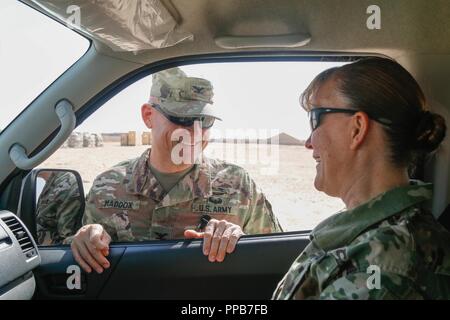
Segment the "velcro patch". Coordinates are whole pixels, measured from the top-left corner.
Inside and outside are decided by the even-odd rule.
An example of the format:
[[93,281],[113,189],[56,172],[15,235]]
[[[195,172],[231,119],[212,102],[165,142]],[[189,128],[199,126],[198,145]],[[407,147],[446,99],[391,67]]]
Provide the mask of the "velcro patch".
[[140,206],[140,201],[117,200],[108,199],[106,200],[102,200],[101,199],[99,208],[110,208],[119,209],[134,210],[138,210]]
[[192,206],[192,212],[206,213],[209,214],[224,214],[235,215],[237,214],[236,210],[233,210],[234,208],[226,203],[220,204],[215,203],[208,201],[206,201],[202,203],[193,203]]

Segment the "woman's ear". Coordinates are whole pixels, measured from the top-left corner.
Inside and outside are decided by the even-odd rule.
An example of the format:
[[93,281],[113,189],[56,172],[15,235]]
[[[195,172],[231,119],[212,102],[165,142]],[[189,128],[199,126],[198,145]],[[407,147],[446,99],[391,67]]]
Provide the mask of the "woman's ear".
[[154,111],[150,104],[146,103],[142,105],[141,110],[141,116],[143,121],[147,128],[151,129],[152,127],[152,120]]
[[370,122],[368,115],[364,112],[356,112],[353,116],[350,124],[351,128],[350,135],[351,133],[351,140],[350,149],[355,150],[359,148],[364,141],[368,133]]

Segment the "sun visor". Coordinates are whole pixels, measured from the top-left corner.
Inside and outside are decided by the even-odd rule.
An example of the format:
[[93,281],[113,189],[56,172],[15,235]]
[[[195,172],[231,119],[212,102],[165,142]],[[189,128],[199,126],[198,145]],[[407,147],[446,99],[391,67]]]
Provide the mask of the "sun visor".
[[53,0],[31,0],[45,11],[44,12],[58,19],[70,28],[78,30],[89,38],[94,39],[105,44],[115,51],[137,52],[142,50],[157,49],[173,46],[183,41],[193,41],[193,34],[179,29],[178,25],[175,19],[159,0]]

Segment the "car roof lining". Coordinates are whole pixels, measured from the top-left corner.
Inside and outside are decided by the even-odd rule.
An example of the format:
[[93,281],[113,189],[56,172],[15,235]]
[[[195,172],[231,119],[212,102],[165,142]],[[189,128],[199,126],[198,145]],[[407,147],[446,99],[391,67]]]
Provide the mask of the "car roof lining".
[[[115,51],[138,52],[143,50],[156,49],[172,46],[184,41],[190,41],[194,37],[191,33],[184,31],[171,13],[160,0],[132,1],[115,0],[105,1],[65,0],[28,0],[27,4],[32,4],[34,8],[65,26],[78,32],[88,38],[103,43]],[[171,9],[175,11],[172,5]]]
[[[302,48],[284,48],[290,50],[348,52],[377,52],[394,58],[406,52],[413,52],[417,54],[437,53],[450,53],[450,42],[443,40],[450,38],[450,9],[445,0],[435,0],[432,7],[427,1],[413,0],[378,0],[377,4],[381,10],[381,30],[369,30],[366,26],[366,20],[369,16],[366,12],[369,2],[357,0],[327,1],[305,0],[265,0],[263,6],[259,0],[248,0],[244,1],[234,0],[225,1],[199,0],[186,1],[182,0],[161,0],[180,23],[180,28],[194,34],[194,41],[181,43],[164,49],[148,50],[137,54],[132,52],[116,52],[96,40],[97,51],[126,60],[147,64],[164,57],[180,56],[187,52],[199,54],[217,53],[227,51],[214,44],[217,37],[232,36],[284,35],[306,33],[311,35],[311,41]],[[37,6],[30,0],[20,0],[35,8]],[[275,48],[267,48],[267,50],[278,50]],[[433,36],[439,33],[439,37]]]

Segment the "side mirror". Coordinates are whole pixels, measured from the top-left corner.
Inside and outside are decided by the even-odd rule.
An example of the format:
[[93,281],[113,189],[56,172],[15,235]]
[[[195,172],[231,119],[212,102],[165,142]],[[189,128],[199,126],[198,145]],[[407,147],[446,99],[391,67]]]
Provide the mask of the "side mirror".
[[34,169],[25,177],[22,188],[18,215],[29,229],[38,245],[51,245],[62,244],[65,238],[74,235],[81,226],[83,213],[85,208],[85,198],[81,176],[77,171],[61,169]]

